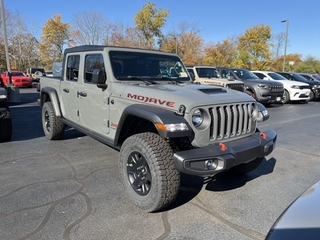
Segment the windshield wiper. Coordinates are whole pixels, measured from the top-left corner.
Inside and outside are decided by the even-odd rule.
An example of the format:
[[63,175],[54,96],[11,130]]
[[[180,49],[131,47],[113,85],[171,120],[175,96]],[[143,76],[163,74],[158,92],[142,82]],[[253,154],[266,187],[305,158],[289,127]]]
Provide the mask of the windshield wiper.
[[126,77],[131,80],[140,80],[150,85],[153,84],[157,84],[157,82],[153,81],[152,81],[150,76],[130,76],[132,75]]

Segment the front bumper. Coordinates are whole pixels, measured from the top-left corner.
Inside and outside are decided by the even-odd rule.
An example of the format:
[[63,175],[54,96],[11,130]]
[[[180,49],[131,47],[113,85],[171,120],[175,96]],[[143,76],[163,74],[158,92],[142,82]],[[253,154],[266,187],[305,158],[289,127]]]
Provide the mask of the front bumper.
[[307,99],[309,99],[310,89],[306,89],[300,90],[290,89],[290,101],[309,100]]
[[[192,175],[203,176],[210,176],[229,169],[237,165],[249,162],[257,158],[260,158],[269,155],[274,149],[276,144],[277,134],[274,130],[271,129],[265,132],[264,139],[259,132],[245,138],[230,142],[225,143],[226,149],[221,149],[219,143],[211,144],[205,147],[184,151],[175,153],[173,157],[175,168],[180,172]],[[211,169],[207,166],[210,161],[215,163],[216,167],[215,169]]]
[[257,100],[261,103],[268,103],[281,102],[284,93],[283,91],[275,92],[268,91],[262,90],[257,98],[258,98]]

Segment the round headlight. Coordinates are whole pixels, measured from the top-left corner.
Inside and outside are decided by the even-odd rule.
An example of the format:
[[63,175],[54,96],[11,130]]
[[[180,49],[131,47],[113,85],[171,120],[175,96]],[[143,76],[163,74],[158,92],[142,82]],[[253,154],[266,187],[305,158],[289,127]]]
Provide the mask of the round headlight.
[[203,121],[203,114],[201,110],[199,109],[197,109],[193,112],[192,117],[192,123],[193,123],[195,127],[197,127],[201,125]]

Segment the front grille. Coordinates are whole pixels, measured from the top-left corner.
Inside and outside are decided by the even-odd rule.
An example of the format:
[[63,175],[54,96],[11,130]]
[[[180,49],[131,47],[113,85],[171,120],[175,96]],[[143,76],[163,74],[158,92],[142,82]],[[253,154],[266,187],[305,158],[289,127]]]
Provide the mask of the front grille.
[[227,87],[228,88],[239,91],[244,92],[244,84],[228,84],[226,85]]
[[279,85],[272,85],[271,89],[273,93],[274,92],[283,92],[284,90],[283,86]]
[[233,104],[213,107],[209,108],[211,118],[210,131],[210,140],[223,140],[247,134],[253,131],[256,125],[254,119],[252,118],[252,114],[255,108],[257,108],[255,103],[250,102],[250,103]]
[[308,86],[299,86],[299,89],[303,90],[304,89],[310,89],[310,87]]

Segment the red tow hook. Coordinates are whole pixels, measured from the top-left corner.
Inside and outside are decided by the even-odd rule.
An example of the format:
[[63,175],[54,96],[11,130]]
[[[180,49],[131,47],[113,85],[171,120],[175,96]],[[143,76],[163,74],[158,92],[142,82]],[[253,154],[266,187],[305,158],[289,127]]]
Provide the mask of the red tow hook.
[[260,132],[260,136],[264,139],[268,138],[267,137],[266,133],[262,132]]

